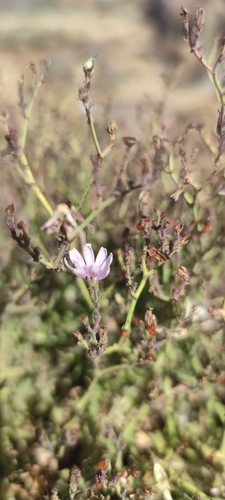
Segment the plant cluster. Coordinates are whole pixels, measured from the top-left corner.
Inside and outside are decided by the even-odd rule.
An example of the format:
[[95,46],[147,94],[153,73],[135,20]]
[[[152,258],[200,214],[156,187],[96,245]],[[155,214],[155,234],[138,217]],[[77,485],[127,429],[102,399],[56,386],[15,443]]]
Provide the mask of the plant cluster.
[[[119,131],[116,121],[110,121],[106,128],[110,143],[102,148],[92,112],[93,104],[91,94],[96,57],[92,57],[83,65],[84,81],[78,92],[78,99],[83,106],[92,143],[81,149],[68,130],[68,143],[77,150],[77,171],[68,175],[65,193],[61,191],[61,179],[53,172],[53,187],[48,197],[47,180],[33,169],[28,126],[39,91],[49,78],[50,61],[43,62],[38,69],[34,63],[30,64],[31,92],[26,96],[24,74],[18,81],[18,91],[23,123],[20,133],[10,128],[7,113],[2,114],[6,144],[0,155],[4,164],[19,174],[23,187],[23,200],[32,224],[16,222],[17,212],[12,199],[6,209],[6,222],[12,238],[27,256],[8,267],[2,282],[6,297],[2,304],[2,323],[4,358],[2,389],[3,494],[5,499],[25,500],[42,498],[46,500],[83,499],[128,499],[225,498],[225,441],[224,420],[225,386],[224,353],[225,290],[223,276],[224,243],[225,91],[220,74],[225,55],[225,37],[220,42],[220,49],[212,66],[207,62],[200,42],[206,10],[199,6],[192,26],[187,8],[181,8],[185,39],[192,53],[205,69],[215,88],[220,106],[217,122],[217,137],[209,141],[203,125],[186,124],[180,135],[170,139],[156,114],[149,147],[151,152],[146,161],[136,137],[122,137],[123,154],[114,165],[108,162],[113,156]],[[61,144],[60,161],[70,164],[71,155]],[[206,153],[208,164],[201,166],[201,155]],[[54,198],[54,181],[60,194]],[[118,238],[117,225],[122,229]]]

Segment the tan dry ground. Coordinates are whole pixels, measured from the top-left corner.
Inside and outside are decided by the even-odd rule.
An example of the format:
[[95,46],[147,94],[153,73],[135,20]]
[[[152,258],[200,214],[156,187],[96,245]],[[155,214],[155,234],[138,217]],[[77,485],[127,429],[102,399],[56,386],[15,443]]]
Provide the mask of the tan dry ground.
[[[147,18],[144,12],[145,0],[136,1],[118,0],[108,2],[90,1],[58,2],[58,8],[35,11],[2,12],[0,21],[1,59],[1,104],[9,103],[13,105],[17,100],[17,80],[31,60],[35,62],[44,58],[52,60],[52,78],[55,83],[73,84],[75,96],[82,79],[81,69],[83,62],[91,56],[98,55],[94,87],[104,94],[105,99],[111,98],[122,114],[124,109],[133,107],[142,100],[144,95],[148,95],[150,100],[156,101],[161,100],[165,88],[161,75],[166,74],[168,78],[176,78],[168,100],[169,113],[184,113],[191,110],[202,110],[209,98],[213,99],[213,92],[205,74],[197,62],[190,54],[187,46],[179,35],[172,32],[164,37],[153,20]],[[216,32],[216,26],[224,9],[222,0],[216,0],[215,2],[203,1],[207,8],[207,21],[205,43],[209,46],[209,40]],[[181,24],[179,16],[180,0],[169,2],[172,6],[173,23]],[[189,5],[196,3],[192,0]]]

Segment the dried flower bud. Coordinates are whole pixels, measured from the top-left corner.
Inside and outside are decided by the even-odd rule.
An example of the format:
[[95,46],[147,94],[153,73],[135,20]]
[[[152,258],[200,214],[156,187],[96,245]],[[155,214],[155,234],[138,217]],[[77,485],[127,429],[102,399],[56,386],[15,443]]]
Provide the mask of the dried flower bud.
[[198,30],[202,30],[203,26],[205,22],[205,8],[202,6],[198,6],[196,10],[195,17],[195,24],[198,29]]
[[130,264],[130,261],[132,261],[135,255],[135,252],[133,247],[129,247],[127,251],[125,252],[126,262],[128,261]]
[[149,333],[152,337],[155,337],[156,335],[156,318],[155,314],[152,313],[153,309],[154,308],[149,308],[146,310],[145,317],[145,322],[146,328]]
[[27,235],[29,234],[28,232],[28,228],[26,224],[25,225],[24,221],[20,221],[17,225],[17,228],[21,230],[22,230],[23,234]]
[[97,356],[97,351],[94,349],[88,349],[87,351],[87,355],[91,360],[95,360]]
[[89,320],[87,315],[86,314],[83,318],[82,316],[82,321],[83,323],[86,327],[89,326]]
[[151,495],[152,493],[152,488],[150,486],[144,485],[143,487],[143,491],[144,495]]
[[114,470],[113,470],[111,475],[109,483],[109,487],[113,487],[114,486],[118,483],[119,479],[119,477],[120,477],[118,472]]
[[91,57],[90,59],[85,62],[83,67],[84,69],[84,71],[88,71],[93,69],[95,63],[95,59],[96,55],[95,57]]
[[155,357],[153,353],[148,353],[145,357],[146,360],[149,361],[155,361]]
[[189,276],[190,278],[187,268],[184,266],[180,266],[180,267],[177,272],[177,273],[181,279],[185,281],[187,283],[189,280]]
[[152,139],[153,144],[155,149],[159,149],[161,144],[161,140],[159,136],[158,135],[154,135]]
[[168,219],[167,218],[164,222],[164,228],[166,228],[170,226],[171,224],[170,220]]
[[17,156],[19,149],[18,143],[18,139],[17,132],[13,130],[9,130],[9,133],[5,135],[5,138],[7,142],[10,149],[10,152],[15,156]]
[[182,231],[182,226],[179,224],[175,224],[173,227],[173,231],[176,233],[180,233],[181,229]]
[[186,157],[186,153],[184,149],[183,150],[182,145],[179,150],[179,155],[181,158],[185,158]]
[[151,247],[147,249],[148,254],[152,257],[156,257],[156,259],[160,261],[164,261],[164,262],[166,261],[168,257],[166,256],[161,252],[154,247],[152,245]]
[[110,459],[106,457],[106,458],[103,459],[99,461],[97,465],[98,469],[101,469],[105,468],[110,469],[111,467],[111,461]]
[[136,478],[137,477],[140,475],[140,470],[136,467],[138,466],[133,465],[132,467],[131,465],[130,471],[131,475]]
[[208,217],[207,218],[204,222],[203,233],[210,233],[212,231],[211,224],[211,219],[212,218]]
[[139,231],[145,231],[149,229],[150,227],[150,221],[151,223],[150,219],[146,217],[147,218],[142,218],[137,225],[138,232]]
[[181,246],[182,246],[188,243],[188,241],[190,234],[186,233],[185,232],[182,236],[182,238],[181,238],[179,243],[180,245]]
[[99,330],[96,335],[96,340],[103,345],[106,345],[108,340],[107,329],[107,327],[100,326]]
[[17,228],[22,231],[22,233],[23,243],[27,246],[28,246],[30,242],[29,231],[27,225],[22,221],[21,221],[17,224]]
[[181,8],[180,15],[182,18],[183,24],[185,31],[187,37],[189,33],[189,11],[183,6]]
[[78,99],[82,101],[82,102],[86,102],[88,99],[88,95],[86,89],[84,87],[80,87],[78,93]]
[[37,248],[36,246],[33,250],[36,257],[37,262],[42,254],[42,252],[41,248],[37,246]]
[[5,212],[6,210],[7,215],[11,215],[14,214],[14,206],[15,205],[11,204],[10,205],[6,207]]
[[107,127],[107,131],[109,135],[114,135],[117,129],[117,123],[113,121],[114,122],[109,122]]
[[98,489],[101,489],[104,483],[107,478],[107,473],[110,468],[111,470],[111,463],[110,459],[106,458],[100,461],[99,461],[97,465],[98,469],[95,476],[95,484]]
[[94,70],[95,60],[97,56],[93,57],[92,57],[84,63],[83,69],[86,79],[90,81],[91,78],[94,72]]

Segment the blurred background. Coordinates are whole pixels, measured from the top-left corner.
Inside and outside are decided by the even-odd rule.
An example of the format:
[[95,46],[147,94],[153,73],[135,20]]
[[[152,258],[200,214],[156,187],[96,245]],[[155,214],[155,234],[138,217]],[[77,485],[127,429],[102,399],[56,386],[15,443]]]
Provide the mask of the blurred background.
[[[100,127],[105,125],[106,120],[115,119],[120,127],[118,135],[133,135],[146,144],[146,128],[151,120],[151,106],[163,105],[162,116],[162,124],[171,134],[176,133],[184,119],[188,122],[203,122],[207,124],[213,118],[216,125],[217,113],[216,97],[212,86],[203,68],[190,54],[188,46],[184,43],[179,0],[136,0],[83,0],[25,1],[1,0],[0,39],[1,62],[0,69],[0,109],[7,111],[9,118],[9,127],[18,130],[22,122],[18,105],[18,79],[23,73],[29,84],[30,72],[27,68],[31,62],[38,63],[44,59],[51,60],[51,75],[48,84],[42,88],[36,108],[40,107],[44,99],[48,102],[48,108],[53,107],[63,110],[64,116],[71,119],[71,127],[84,114],[77,98],[77,92],[83,81],[82,65],[91,56],[97,56],[93,88],[94,116]],[[223,35],[224,12],[225,0],[205,1],[201,3],[207,8],[206,25],[203,36],[205,54],[209,53],[216,39]],[[4,172],[2,180],[4,187],[1,203],[3,209],[8,199],[8,188]],[[193,19],[196,6],[195,0],[189,0],[188,5]],[[4,127],[2,127],[1,149],[4,147]],[[52,129],[56,122],[47,124]],[[74,129],[75,135],[80,132]]]

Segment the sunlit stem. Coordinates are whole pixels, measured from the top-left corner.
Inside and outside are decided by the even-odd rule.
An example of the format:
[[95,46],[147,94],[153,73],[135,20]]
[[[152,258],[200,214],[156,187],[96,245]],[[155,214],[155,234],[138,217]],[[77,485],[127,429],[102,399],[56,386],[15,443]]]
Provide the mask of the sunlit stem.
[[33,106],[37,96],[39,90],[42,84],[42,78],[40,78],[40,79],[35,85],[31,96],[30,101],[25,111],[24,123],[23,128],[21,134],[19,143],[21,148],[24,148],[25,146],[27,134],[28,127],[28,123],[32,112]]
[[72,231],[68,238],[69,241],[73,241],[73,240],[78,233],[84,229],[94,220],[96,216],[113,203],[118,198],[116,195],[112,195],[111,197],[103,201],[96,209],[92,211],[86,219],[78,226]]
[[95,130],[94,121],[94,120],[90,112],[91,111],[87,112],[88,123],[90,127],[91,133],[96,150],[98,155],[102,158],[102,153],[98,140],[97,135]]
[[146,256],[144,252],[142,258],[142,263],[141,265],[143,273],[143,277],[131,301],[126,320],[123,326],[122,325],[122,330],[126,330],[126,331],[130,332],[131,324],[137,302],[145,286],[147,281],[152,274],[164,263],[163,261],[159,261],[154,267],[149,270],[147,270],[146,261]]
[[25,184],[30,188],[31,188],[38,199],[47,213],[51,216],[53,215],[53,210],[42,192],[38,186],[35,180],[29,165],[27,161],[27,159],[22,149],[20,149],[18,155],[18,163],[17,168],[19,173],[23,179]]
[[55,259],[55,264],[58,265],[62,259],[67,249],[68,244],[69,243],[65,242],[61,245],[61,247],[58,254]]

